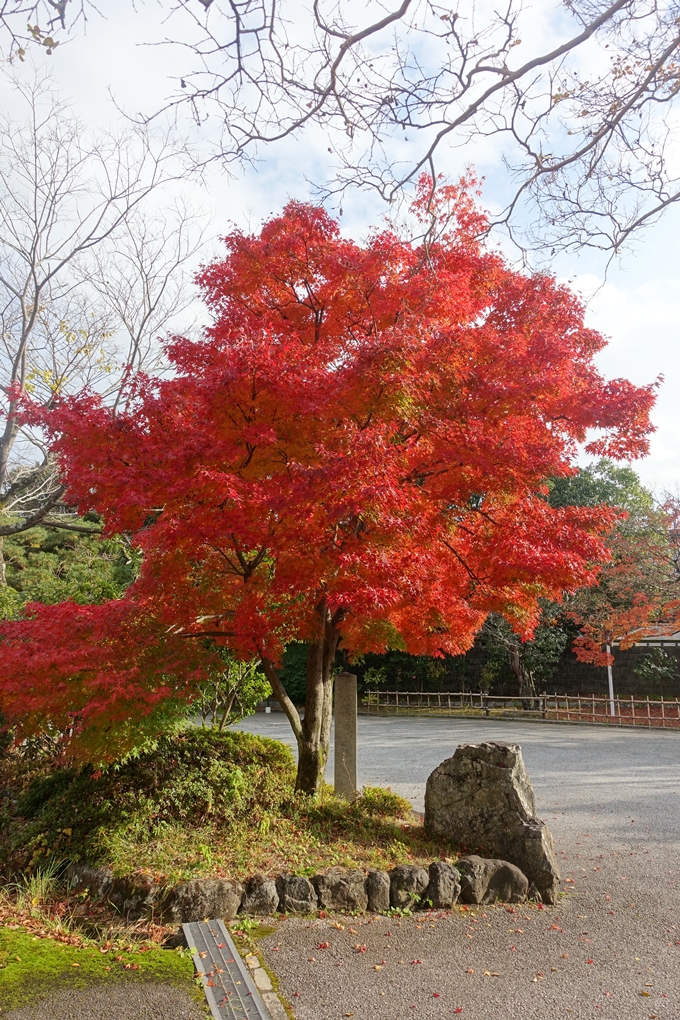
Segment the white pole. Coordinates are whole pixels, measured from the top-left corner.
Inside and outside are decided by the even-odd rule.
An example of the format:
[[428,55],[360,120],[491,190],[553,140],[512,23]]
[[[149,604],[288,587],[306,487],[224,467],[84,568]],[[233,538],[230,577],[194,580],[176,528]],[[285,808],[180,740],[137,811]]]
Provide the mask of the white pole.
[[[608,661],[607,667],[610,704],[610,714],[613,718],[616,715],[614,699],[614,690],[611,663]],[[606,646],[607,655],[610,656],[611,652],[610,646],[608,643]]]

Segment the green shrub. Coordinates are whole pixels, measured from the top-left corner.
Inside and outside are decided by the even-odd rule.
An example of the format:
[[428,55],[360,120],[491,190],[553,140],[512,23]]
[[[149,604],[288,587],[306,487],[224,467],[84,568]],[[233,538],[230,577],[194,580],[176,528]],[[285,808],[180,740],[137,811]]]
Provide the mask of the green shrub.
[[410,817],[413,812],[412,805],[408,800],[392,792],[391,788],[373,787],[364,786],[360,796],[355,803],[357,808],[360,813],[376,817],[404,819]]
[[225,827],[266,811],[277,811],[292,796],[295,776],[294,760],[286,744],[246,733],[188,730],[160,740],[156,748],[94,773],[90,766],[78,770],[61,768],[30,784],[15,806],[20,820],[12,829],[9,852],[21,851],[23,866],[30,866],[49,856],[93,862],[106,858],[106,847],[117,840],[152,841],[179,822],[187,830],[209,822]]

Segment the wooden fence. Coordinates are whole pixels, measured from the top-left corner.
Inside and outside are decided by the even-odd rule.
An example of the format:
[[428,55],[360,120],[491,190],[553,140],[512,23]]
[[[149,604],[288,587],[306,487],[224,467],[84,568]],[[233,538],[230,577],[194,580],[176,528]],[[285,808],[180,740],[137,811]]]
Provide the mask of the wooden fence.
[[607,725],[669,728],[680,729],[680,700],[618,698],[611,699],[592,695],[569,696],[554,694],[526,698],[506,697],[470,692],[445,693],[425,692],[368,691],[363,697],[362,708],[368,714],[392,714],[446,716],[467,716],[528,718]]

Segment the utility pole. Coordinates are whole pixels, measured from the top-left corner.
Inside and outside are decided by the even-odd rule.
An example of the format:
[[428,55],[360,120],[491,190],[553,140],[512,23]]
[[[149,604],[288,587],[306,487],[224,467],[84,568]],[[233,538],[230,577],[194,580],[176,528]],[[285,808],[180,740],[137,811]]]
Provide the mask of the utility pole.
[[[615,709],[614,692],[612,670],[611,662],[608,659],[607,667],[610,704],[610,716],[615,717],[616,713]],[[607,643],[606,648],[607,655],[611,656],[611,647]]]

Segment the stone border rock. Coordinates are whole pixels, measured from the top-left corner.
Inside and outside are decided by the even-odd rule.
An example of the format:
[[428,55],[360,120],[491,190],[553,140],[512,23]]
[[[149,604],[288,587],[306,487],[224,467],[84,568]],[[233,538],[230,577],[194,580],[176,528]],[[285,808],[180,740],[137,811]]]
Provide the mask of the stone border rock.
[[519,868],[506,861],[471,855],[452,864],[441,860],[433,861],[428,869],[413,865],[398,865],[389,872],[376,870],[362,871],[333,868],[309,878],[283,873],[274,879],[257,874],[244,883],[224,878],[194,879],[166,887],[141,874],[115,878],[109,869],[71,863],[64,876],[74,890],[89,891],[93,899],[107,900],[130,921],[153,914],[166,923],[178,924],[216,917],[231,921],[239,915],[270,916],[279,913],[313,914],[320,910],[341,913],[386,913],[393,909],[448,909],[460,902],[466,904],[486,904],[496,901],[516,903],[526,900],[530,890],[527,878]]

